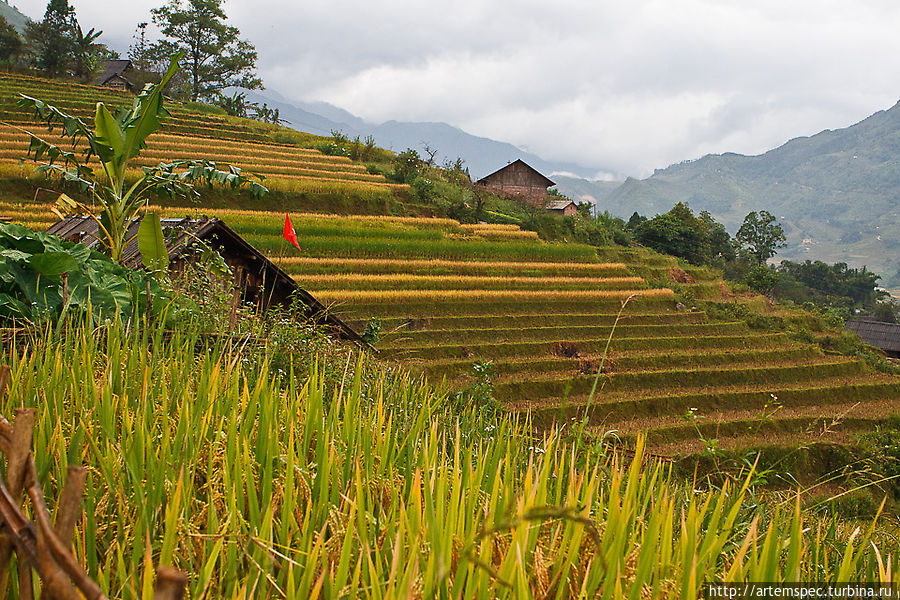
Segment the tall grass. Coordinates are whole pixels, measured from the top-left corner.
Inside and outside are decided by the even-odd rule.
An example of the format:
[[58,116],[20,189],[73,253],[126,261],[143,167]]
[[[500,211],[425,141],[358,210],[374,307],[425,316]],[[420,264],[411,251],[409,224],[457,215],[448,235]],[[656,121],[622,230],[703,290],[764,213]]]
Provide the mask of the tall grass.
[[197,339],[172,340],[74,329],[62,341],[39,337],[5,351],[13,370],[12,384],[0,407],[7,416],[15,406],[36,406],[39,416],[34,445],[36,462],[50,502],[55,499],[68,463],[89,465],[85,516],[76,534],[75,553],[111,597],[148,598],[153,564],[171,564],[190,574],[190,598],[696,598],[704,581],[889,580],[898,583],[897,545],[871,522],[852,527],[802,513],[798,501],[762,503],[744,478],[707,492],[675,480],[666,466],[637,459],[627,465],[596,447],[587,454],[557,428],[533,438],[525,421],[504,415],[489,420],[471,408],[456,410],[425,384],[401,373],[367,372],[363,358],[342,383],[329,390],[315,366],[309,380],[277,385],[264,369],[245,369],[241,355],[221,349],[197,351]]

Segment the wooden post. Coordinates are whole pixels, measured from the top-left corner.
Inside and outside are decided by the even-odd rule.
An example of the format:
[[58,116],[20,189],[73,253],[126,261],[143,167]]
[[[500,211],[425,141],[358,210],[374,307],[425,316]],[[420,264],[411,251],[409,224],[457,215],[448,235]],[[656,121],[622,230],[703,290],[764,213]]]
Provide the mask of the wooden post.
[[171,567],[165,566],[159,566],[157,573],[157,579],[154,591],[154,600],[182,600],[187,581],[187,576],[183,573]]

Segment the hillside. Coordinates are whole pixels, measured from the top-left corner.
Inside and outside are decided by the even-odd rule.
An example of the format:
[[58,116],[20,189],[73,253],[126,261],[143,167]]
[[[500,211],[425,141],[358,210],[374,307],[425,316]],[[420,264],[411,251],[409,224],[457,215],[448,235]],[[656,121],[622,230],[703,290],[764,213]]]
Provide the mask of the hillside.
[[[876,372],[858,359],[820,351],[814,335],[827,335],[820,323],[809,322],[820,331],[798,337],[785,330],[787,315],[752,298],[734,297],[712,271],[680,266],[671,258],[640,249],[546,242],[514,225],[463,224],[450,219],[390,216],[320,214],[345,209],[339,194],[392,194],[404,191],[346,158],[329,156],[301,145],[321,143],[323,138],[199,112],[197,107],[176,106],[163,134],[152,140],[146,159],[159,161],[189,149],[268,174],[267,185],[283,192],[283,204],[241,203],[241,196],[208,192],[200,205],[182,201],[158,208],[168,216],[205,215],[221,217],[249,242],[275,259],[305,288],[360,330],[380,331],[379,357],[460,389],[479,383],[476,367],[490,375],[494,398],[506,409],[530,413],[539,428],[589,415],[591,430],[632,444],[640,430],[649,430],[649,443],[658,453],[687,455],[705,452],[714,439],[717,448],[791,446],[813,442],[854,443],[854,433],[869,430],[896,412],[900,379]],[[0,77],[5,121],[0,154],[7,182],[31,173],[17,161],[24,153],[26,116],[13,108],[7,95],[20,89],[46,95],[66,109],[85,115],[92,100],[125,101],[126,96],[83,86],[60,86],[27,77]],[[48,206],[52,196],[10,198],[6,193],[0,200],[0,215],[41,229],[56,220]],[[282,242],[283,210],[290,209],[302,249],[300,254]],[[300,212],[300,197],[320,189],[335,189],[338,197],[316,196],[316,214]]]
[[[168,106],[172,116],[165,119],[160,133],[151,139],[147,148],[136,162],[138,167],[181,158],[203,158],[235,166],[265,177],[265,185],[271,190],[299,196],[331,194],[350,195],[389,202],[397,193],[406,190],[407,186],[388,182],[382,175],[369,173],[364,165],[343,156],[326,155],[315,147],[330,143],[329,139],[251,120],[228,117],[202,105],[175,105]],[[134,98],[131,94],[104,88],[53,81],[8,73],[0,75],[0,164],[3,175],[28,176],[29,168],[21,163],[28,145],[28,130],[50,141],[60,142],[61,138],[51,135],[24,110],[16,106],[15,100],[20,93],[44,100],[64,111],[88,121],[92,120],[94,106],[99,100],[114,108],[129,106]]]
[[[760,305],[721,304],[737,316],[677,306],[678,300],[701,299],[722,300],[722,283],[704,269],[688,269],[689,285],[674,282],[685,277],[673,259],[643,250],[546,243],[514,226],[461,224],[449,219],[375,216],[291,215],[303,250],[299,254],[280,240],[283,213],[184,206],[162,208],[167,216],[211,214],[222,218],[256,247],[268,253],[306,289],[360,331],[373,322],[381,333],[379,357],[460,389],[476,382],[475,366],[488,367],[496,400],[506,409],[530,413],[540,428],[589,414],[593,432],[612,435],[629,445],[641,430],[649,430],[648,444],[659,453],[681,456],[705,452],[713,439],[718,449],[789,447],[816,442],[854,444],[854,434],[868,430],[897,412],[900,379],[875,372],[858,359],[823,353],[816,345],[800,341],[779,327],[759,328]],[[0,211],[39,226],[54,222],[47,206],[3,205]],[[601,364],[596,394],[589,395]]]
[[7,0],[0,0],[0,16],[4,17],[8,23],[14,27],[20,34],[24,34],[26,26],[30,19],[20,11],[18,9],[15,5],[10,5]]
[[635,211],[648,216],[666,211],[679,201],[687,202],[696,211],[707,210],[734,233],[748,211],[767,209],[781,219],[788,237],[788,247],[780,250],[777,258],[794,260],[817,259],[831,263],[844,262],[857,267],[864,265],[883,276],[882,285],[900,286],[900,209],[897,205],[900,186],[900,103],[849,127],[793,140],[758,157],[734,154],[712,155],[668,167],[643,180],[630,179],[598,203],[600,210],[606,209],[627,219]]

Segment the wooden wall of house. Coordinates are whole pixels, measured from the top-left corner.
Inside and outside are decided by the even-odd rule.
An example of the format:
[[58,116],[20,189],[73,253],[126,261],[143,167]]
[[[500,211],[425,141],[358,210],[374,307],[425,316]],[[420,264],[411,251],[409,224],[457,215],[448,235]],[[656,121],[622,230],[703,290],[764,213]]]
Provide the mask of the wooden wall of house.
[[528,200],[541,201],[545,199],[547,187],[545,179],[526,165],[521,163],[512,163],[505,168],[485,178],[484,185],[491,190],[504,195],[521,197]]

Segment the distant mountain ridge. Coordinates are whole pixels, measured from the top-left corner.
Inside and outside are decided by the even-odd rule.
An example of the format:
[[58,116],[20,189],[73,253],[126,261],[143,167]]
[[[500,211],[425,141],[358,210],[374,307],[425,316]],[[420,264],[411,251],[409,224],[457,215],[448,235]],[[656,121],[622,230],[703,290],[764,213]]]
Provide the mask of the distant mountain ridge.
[[25,27],[30,20],[27,16],[20,12],[16,6],[9,4],[7,0],[0,0],[0,16],[4,17],[8,23],[16,29],[21,36],[25,31]]
[[[731,153],[710,155],[694,161],[685,161],[657,171],[644,181],[630,178],[611,193],[598,195],[598,208],[627,218],[635,211],[648,216],[667,211],[678,201],[687,202],[695,211],[708,210],[733,233],[749,211],[768,210],[780,218],[787,234],[789,246],[779,251],[776,259],[804,260],[808,258],[867,267],[883,276],[882,285],[900,286],[900,103],[887,110],[880,111],[847,128],[824,131],[812,136],[796,138],[757,157]],[[560,186],[562,193],[572,192],[571,186]]]
[[521,159],[551,178],[557,173],[566,173],[587,178],[592,177],[598,170],[577,164],[549,161],[508,143],[469,134],[458,128],[441,122],[404,122],[392,120],[379,124],[370,123],[344,110],[324,102],[303,102],[289,101],[275,91],[266,90],[265,92],[246,92],[247,98],[254,102],[278,108],[281,118],[288,120],[290,127],[318,135],[330,135],[331,131],[341,131],[352,138],[358,136],[362,139],[371,134],[380,147],[399,152],[409,148],[415,149],[422,155],[425,144],[438,151],[436,160],[440,163],[462,157],[474,180],[482,177],[517,159]]

